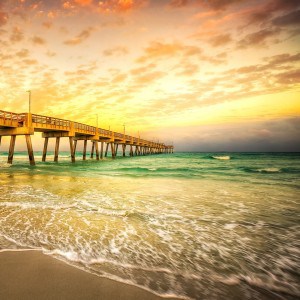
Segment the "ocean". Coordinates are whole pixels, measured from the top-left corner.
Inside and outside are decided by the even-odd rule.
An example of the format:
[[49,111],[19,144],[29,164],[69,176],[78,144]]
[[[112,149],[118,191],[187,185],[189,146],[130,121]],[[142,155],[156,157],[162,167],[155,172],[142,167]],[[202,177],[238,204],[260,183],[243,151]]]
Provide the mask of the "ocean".
[[6,164],[7,153],[0,151],[0,251],[19,249],[40,249],[45,253],[91,273],[140,287],[162,296],[184,299],[299,299],[300,295],[300,180],[300,153],[180,153],[133,157],[106,158],[100,161],[89,159],[83,162],[80,152],[76,155],[77,162],[72,165],[68,152],[62,152],[58,163],[53,163],[53,155],[48,155],[46,163],[41,162],[41,152],[35,152],[37,166],[29,166],[26,152],[15,152],[13,166]]

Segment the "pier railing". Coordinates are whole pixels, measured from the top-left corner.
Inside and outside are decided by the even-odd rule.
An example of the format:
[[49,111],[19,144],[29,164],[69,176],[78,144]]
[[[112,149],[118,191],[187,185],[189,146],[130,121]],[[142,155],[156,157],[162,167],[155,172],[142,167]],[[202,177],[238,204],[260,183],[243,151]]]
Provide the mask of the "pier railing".
[[79,131],[85,133],[92,133],[94,136],[96,133],[96,127],[80,123],[76,122],[74,122],[74,127],[75,131]]
[[38,126],[45,127],[50,126],[52,125],[61,129],[69,130],[70,126],[70,121],[53,117],[44,116],[42,115],[32,114],[32,123],[35,123],[36,127],[40,127]]
[[25,118],[25,114],[19,114],[11,112],[8,112],[0,110],[0,119],[2,119],[3,123],[4,123],[8,124],[10,121],[13,126],[13,122],[20,123],[24,122]]

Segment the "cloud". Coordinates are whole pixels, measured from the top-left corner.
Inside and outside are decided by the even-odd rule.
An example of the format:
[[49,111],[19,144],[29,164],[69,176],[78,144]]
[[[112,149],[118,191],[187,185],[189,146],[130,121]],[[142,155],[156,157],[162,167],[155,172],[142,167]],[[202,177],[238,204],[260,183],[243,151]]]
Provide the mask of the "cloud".
[[52,57],[56,56],[56,53],[52,51],[48,50],[46,54],[48,57]]
[[281,26],[295,26],[300,25],[300,10],[297,10],[285,15],[281,16],[278,17],[273,19],[272,22],[274,25]]
[[237,3],[241,3],[243,1],[241,0],[206,0],[208,1],[203,1],[205,4],[205,2],[211,7],[215,10],[222,10],[233,4]]
[[29,50],[27,49],[23,49],[19,51],[16,53],[16,57],[17,56],[21,58],[24,58],[29,56]]
[[276,55],[265,59],[269,62],[269,67],[273,67],[272,68],[279,64],[281,65],[282,64],[299,62],[300,60],[300,51],[299,53],[292,55],[288,53],[284,53],[279,55]]
[[31,38],[31,41],[34,43],[32,44],[39,45],[44,45],[46,42],[44,39],[38,36],[35,36]]
[[236,3],[242,2],[242,0],[195,0],[171,0],[168,5],[174,8],[178,8],[187,6],[192,5],[196,5],[204,7],[209,7],[213,9],[214,10],[223,10],[232,5]]
[[272,18],[274,13],[277,13],[284,12],[297,9],[300,5],[299,1],[291,0],[269,0],[268,2],[264,3],[261,5],[254,6],[252,9],[248,10],[248,18],[250,22],[250,24],[253,23],[265,23],[271,18]]
[[11,34],[10,39],[10,41],[14,43],[15,42],[19,42],[23,40],[24,38],[24,34],[19,27],[14,27]]
[[236,123],[182,127],[172,127],[172,136],[170,139],[170,128],[162,128],[158,131],[149,131],[144,134],[149,137],[155,136],[161,140],[165,141],[169,139],[169,142],[174,142],[176,151],[187,151],[218,152],[220,151],[229,152],[296,152],[300,151],[300,139],[299,135],[300,125],[300,117],[291,117],[289,118],[283,118],[265,121],[255,121]]
[[283,72],[281,73],[276,76],[277,80],[278,83],[283,84],[289,85],[289,84],[293,85],[295,84],[299,84],[300,82],[300,71],[298,70],[291,70],[293,71]]
[[193,64],[188,62],[184,62],[179,65],[180,67],[180,71],[176,74],[179,76],[184,76],[189,77],[194,75],[200,70],[199,65]]
[[145,54],[137,59],[137,63],[142,63],[146,62],[150,60],[154,60],[164,58],[166,57],[171,58],[175,56],[176,55],[181,55],[189,57],[190,56],[195,56],[202,54],[202,49],[196,46],[185,45],[179,42],[169,43],[158,42],[154,41],[155,42],[151,42],[149,46],[144,50]]
[[134,83],[138,85],[147,85],[159,79],[160,79],[166,75],[166,73],[159,71],[151,71],[153,72],[149,72],[136,77]]
[[146,5],[147,5],[150,0],[102,0],[104,1],[99,1],[97,7],[95,7],[98,12],[105,13],[121,12],[125,12],[140,8]]
[[238,68],[234,68],[221,72],[217,72],[211,77],[207,79],[198,80],[194,77],[184,85],[188,88],[189,93],[185,94],[180,94],[180,100],[177,102],[173,95],[170,102],[167,95],[159,101],[166,104],[174,110],[182,111],[184,109],[195,109],[201,107],[209,106],[227,101],[233,101],[254,96],[273,94],[291,90],[299,85],[300,79],[299,65],[300,59],[300,53],[294,55],[286,54],[277,55],[266,59],[260,64],[254,64]]
[[42,26],[48,29],[50,29],[53,25],[53,23],[49,21],[46,21],[42,23]]
[[209,41],[212,46],[215,47],[223,46],[223,45],[227,44],[232,41],[231,35],[229,34],[222,34],[215,36],[210,39]]
[[181,7],[186,6],[190,3],[189,2],[188,0],[171,0],[169,4],[172,7]]
[[23,59],[22,62],[23,64],[28,66],[33,65],[37,65],[38,63],[38,61],[34,59]]
[[66,40],[64,43],[64,44],[69,45],[77,45],[83,42],[90,37],[91,33],[94,29],[93,27],[90,27],[86,29],[81,31],[77,36],[71,39]]
[[0,10],[0,27],[5,25],[7,23],[8,19],[8,14]]
[[279,35],[278,34],[280,30],[276,29],[262,29],[262,30],[246,35],[243,39],[239,41],[237,46],[242,49],[255,46],[266,46],[266,40],[277,35]]
[[128,54],[128,48],[123,46],[118,46],[116,47],[104,50],[103,53],[104,56],[119,56]]
[[150,64],[149,64],[145,66],[137,68],[132,69],[130,72],[132,75],[138,75],[148,72],[149,70],[153,70],[156,66],[156,65],[152,63]]
[[[87,6],[92,4],[93,2],[93,0],[74,0],[75,3],[80,5],[83,6]],[[63,5],[66,6],[71,3],[69,1],[65,1]]]

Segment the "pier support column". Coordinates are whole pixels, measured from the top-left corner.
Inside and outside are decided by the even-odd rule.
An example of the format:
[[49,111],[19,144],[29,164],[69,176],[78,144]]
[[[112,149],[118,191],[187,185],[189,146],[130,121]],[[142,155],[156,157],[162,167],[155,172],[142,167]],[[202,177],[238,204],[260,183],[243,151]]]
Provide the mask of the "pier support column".
[[95,141],[95,145],[96,155],[96,160],[99,160],[99,154],[98,141]]
[[75,163],[75,146],[74,139],[73,137],[69,137],[70,150],[71,156],[71,162],[74,163]]
[[33,151],[31,139],[31,136],[26,134],[25,136],[27,147],[28,153],[30,164],[31,165],[35,165],[35,163]]
[[107,157],[108,150],[109,144],[110,143],[106,143],[105,157]]
[[133,147],[134,146],[130,145],[130,155],[132,158],[133,154]]
[[76,155],[77,141],[78,140],[74,140],[74,155]]
[[122,146],[123,150],[122,148],[123,152],[123,157],[125,157],[126,145],[127,144],[123,144]]
[[58,162],[59,145],[60,143],[60,137],[56,137],[56,143],[55,148],[54,161],[57,162]]
[[111,145],[111,151],[112,157],[114,160],[115,156],[115,150],[114,143],[110,143]]
[[2,135],[1,137],[0,135],[0,147],[1,145]]
[[104,142],[101,142],[101,147],[100,154],[100,158],[103,159],[103,152]]
[[86,154],[87,144],[87,140],[84,140],[83,155],[83,160],[86,160]]
[[119,144],[116,144],[114,145],[115,149],[115,158],[117,156],[118,148]]
[[93,158],[94,153],[94,149],[95,145],[93,140],[92,143],[92,147],[91,151],[90,158]]
[[47,136],[44,141],[44,145],[42,157],[42,161],[45,162],[46,160],[47,152],[48,142],[49,138]]
[[7,163],[10,164],[12,164],[13,160],[14,150],[16,138],[16,135],[12,135],[11,137],[9,150],[8,159]]

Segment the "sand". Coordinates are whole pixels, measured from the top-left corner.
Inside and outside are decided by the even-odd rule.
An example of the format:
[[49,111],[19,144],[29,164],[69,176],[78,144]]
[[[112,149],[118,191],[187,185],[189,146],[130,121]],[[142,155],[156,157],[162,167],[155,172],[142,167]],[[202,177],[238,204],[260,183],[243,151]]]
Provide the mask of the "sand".
[[124,300],[128,299],[157,300],[162,298],[155,295],[140,288],[118,282],[91,274],[67,264],[50,256],[46,255],[39,251],[6,251],[0,253],[0,299],[13,300],[18,299],[23,300],[30,299],[32,300],[37,299],[41,300],[48,299],[74,300],[79,299],[98,299],[105,300],[120,299]]

